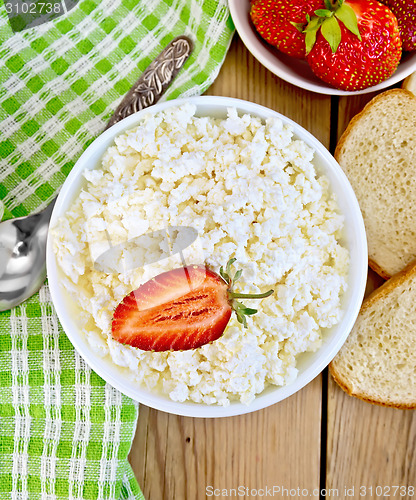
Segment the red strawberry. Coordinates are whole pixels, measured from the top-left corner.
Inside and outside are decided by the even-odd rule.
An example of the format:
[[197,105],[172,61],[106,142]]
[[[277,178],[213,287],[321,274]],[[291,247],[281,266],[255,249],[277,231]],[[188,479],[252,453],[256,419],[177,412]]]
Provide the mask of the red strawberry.
[[408,51],[412,51],[416,50],[416,0],[378,0],[390,8],[397,18],[403,47],[403,50]]
[[382,82],[394,73],[400,61],[402,49],[397,20],[389,8],[374,0],[339,0],[334,8],[316,11],[317,16],[312,18],[306,29],[306,44],[307,60],[313,72],[324,81],[337,88],[349,91],[364,89]]
[[250,16],[256,29],[262,38],[282,52],[295,57],[305,59],[305,37],[303,30],[307,24],[307,17],[313,14],[316,9],[324,8],[325,5],[323,0],[251,0]]
[[269,296],[273,290],[260,294],[238,294],[231,290],[233,284],[241,275],[241,270],[237,271],[233,279],[229,278],[230,268],[235,259],[230,259],[225,272],[221,267],[220,276],[205,266],[195,265],[174,269],[163,273],[142,285],[123,299],[115,310],[112,323],[112,335],[118,341],[144,350],[153,351],[181,350],[194,349],[219,338],[224,331],[234,310],[240,322],[247,327],[246,316],[255,314],[258,310],[247,308],[235,298],[263,298]]

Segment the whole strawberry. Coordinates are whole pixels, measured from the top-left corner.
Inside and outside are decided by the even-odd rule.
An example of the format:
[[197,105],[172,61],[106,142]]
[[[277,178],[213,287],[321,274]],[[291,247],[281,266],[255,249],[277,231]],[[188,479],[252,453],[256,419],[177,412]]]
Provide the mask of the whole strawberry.
[[333,7],[327,1],[327,9],[317,10],[306,28],[306,58],[313,72],[321,79],[327,83],[339,89],[350,91],[361,90],[375,85],[389,78],[396,70],[401,58],[402,47],[397,20],[395,16],[388,7],[375,0],[338,0]]
[[412,51],[416,50],[416,0],[380,0],[384,4],[388,6],[396,16],[398,22],[403,48],[406,51]]
[[307,24],[307,18],[313,14],[316,9],[324,8],[324,0],[251,0],[250,16],[255,27],[260,36],[270,44],[282,52],[294,57],[305,59],[305,35],[303,31]]

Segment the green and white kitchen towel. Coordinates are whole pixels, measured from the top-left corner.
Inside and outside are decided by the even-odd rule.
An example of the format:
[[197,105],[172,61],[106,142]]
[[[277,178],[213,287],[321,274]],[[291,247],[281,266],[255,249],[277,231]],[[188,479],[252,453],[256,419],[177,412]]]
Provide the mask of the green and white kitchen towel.
[[[227,52],[234,31],[226,0],[82,0],[67,14],[40,26],[13,33],[6,12],[6,0],[0,0],[0,198],[5,204],[5,218],[24,215],[44,206],[54,197],[80,154],[102,130],[121,98],[157,54],[175,37],[182,34],[188,35],[195,43],[194,52],[165,95],[165,99],[202,94],[215,79]],[[84,499],[143,498],[127,460],[135,430],[139,405],[107,384],[90,369],[75,351],[59,324],[46,283],[37,295],[10,311],[0,313],[0,499]]]

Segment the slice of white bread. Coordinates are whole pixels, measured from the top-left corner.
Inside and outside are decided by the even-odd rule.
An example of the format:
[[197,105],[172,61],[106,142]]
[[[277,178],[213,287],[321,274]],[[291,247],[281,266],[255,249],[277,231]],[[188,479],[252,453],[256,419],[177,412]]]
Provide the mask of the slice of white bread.
[[334,155],[346,174],[355,192],[363,215],[368,240],[369,266],[383,277],[388,278],[401,270],[416,257],[416,97],[410,92],[404,89],[393,89],[378,95],[369,102],[361,112],[352,119],[338,142]]
[[364,301],[356,322],[348,338],[329,366],[330,371],[335,381],[349,394],[372,403],[404,409],[416,408],[416,260],[402,271],[387,281],[367,298]]

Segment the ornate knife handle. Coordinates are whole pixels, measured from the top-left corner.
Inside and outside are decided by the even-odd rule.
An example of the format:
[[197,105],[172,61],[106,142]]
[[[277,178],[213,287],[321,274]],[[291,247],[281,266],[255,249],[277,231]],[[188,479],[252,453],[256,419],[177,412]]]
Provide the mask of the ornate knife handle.
[[190,55],[193,49],[193,43],[187,36],[179,36],[170,42],[165,48],[147,68],[131,89],[120,103],[106,127],[107,129],[122,119],[138,111],[154,104],[158,101],[184,64]]

